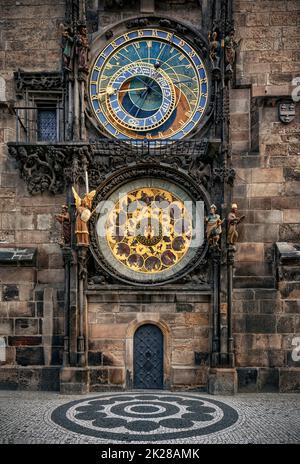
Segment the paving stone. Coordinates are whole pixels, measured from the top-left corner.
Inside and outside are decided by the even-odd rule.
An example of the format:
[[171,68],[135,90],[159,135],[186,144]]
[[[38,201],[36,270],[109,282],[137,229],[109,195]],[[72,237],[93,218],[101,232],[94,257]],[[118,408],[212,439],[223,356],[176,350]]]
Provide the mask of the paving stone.
[[[159,429],[165,433],[174,432],[173,425],[177,426],[176,431],[179,437],[164,439],[160,436],[158,443],[184,443],[188,444],[215,443],[299,443],[299,395],[295,394],[255,393],[249,394],[239,394],[233,397],[223,396],[213,397],[203,393],[177,393],[155,391],[155,394],[142,390],[138,392],[114,393],[94,393],[86,395],[74,395],[71,401],[77,401],[75,408],[91,405],[86,411],[89,416],[96,413],[97,408],[93,408],[93,400],[100,407],[102,401],[109,410],[117,406],[117,415],[108,414],[107,419],[115,417],[119,423],[106,428],[103,422],[98,427],[98,437],[88,433],[88,425],[84,431],[72,430],[72,420],[85,426],[86,422],[71,414],[71,424],[58,425],[53,419],[53,412],[59,408],[69,411],[70,396],[47,392],[0,391],[1,420],[0,425],[0,439],[2,443],[91,443],[95,444],[106,443],[122,443],[128,441],[128,434],[138,434],[133,430],[127,429],[127,437],[122,420],[128,423],[128,412],[124,411],[125,403],[135,407],[147,404],[149,406],[143,412],[156,412],[151,406],[168,408],[166,417],[159,417],[163,412],[158,412],[158,420],[172,419],[172,405],[181,417],[184,413],[184,409],[190,404],[193,419],[203,419],[206,413],[208,420],[198,422],[204,427],[211,426],[212,422],[219,422],[226,407],[238,416],[236,421],[230,425],[228,421],[218,430],[212,429],[205,434],[194,433],[188,437],[182,437],[179,433],[190,431],[185,422],[180,423],[180,416],[174,424],[170,421],[167,428]],[[150,435],[157,434],[157,429],[149,432],[138,430],[139,438],[131,442],[151,443],[146,439],[140,440],[141,434]],[[142,409],[135,410],[135,418],[141,419]],[[99,433],[102,425],[102,432],[107,434],[105,438]]]

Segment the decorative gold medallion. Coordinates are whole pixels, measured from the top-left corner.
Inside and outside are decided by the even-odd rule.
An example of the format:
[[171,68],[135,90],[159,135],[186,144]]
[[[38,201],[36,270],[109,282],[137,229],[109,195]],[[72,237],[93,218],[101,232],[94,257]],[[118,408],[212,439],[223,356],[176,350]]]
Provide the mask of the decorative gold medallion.
[[160,188],[146,187],[130,191],[118,200],[108,216],[106,223],[106,238],[109,248],[116,259],[129,269],[141,273],[157,273],[165,271],[181,261],[189,249],[192,238],[192,220],[190,214],[183,201],[170,192]]

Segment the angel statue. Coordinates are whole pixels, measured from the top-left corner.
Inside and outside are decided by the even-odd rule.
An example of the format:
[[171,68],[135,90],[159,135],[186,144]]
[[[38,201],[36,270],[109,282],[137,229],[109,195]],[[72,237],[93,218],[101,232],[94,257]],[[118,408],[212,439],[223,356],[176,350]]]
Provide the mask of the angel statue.
[[219,239],[222,232],[222,228],[221,226],[225,220],[221,220],[220,215],[216,214],[217,208],[213,203],[210,207],[210,211],[207,217],[206,218],[206,222],[207,226],[206,229],[207,239],[209,243],[209,245],[214,246],[218,246]]
[[82,200],[76,191],[73,186],[72,189],[75,200],[76,210],[76,215],[75,232],[77,240],[77,245],[84,246],[89,246],[90,241],[89,240],[89,233],[87,224],[91,216],[91,210],[93,199],[96,193],[96,191],[87,192]]

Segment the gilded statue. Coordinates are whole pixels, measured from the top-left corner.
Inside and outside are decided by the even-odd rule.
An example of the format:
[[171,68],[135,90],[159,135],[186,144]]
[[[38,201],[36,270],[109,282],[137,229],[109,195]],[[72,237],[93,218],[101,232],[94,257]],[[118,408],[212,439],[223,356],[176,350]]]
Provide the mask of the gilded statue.
[[219,239],[222,232],[222,227],[221,227],[224,221],[225,220],[221,220],[220,215],[216,214],[217,208],[213,203],[210,207],[210,211],[205,220],[206,224],[206,231],[207,239],[209,243],[209,245],[214,246],[218,246]]
[[238,214],[238,207],[236,203],[231,204],[231,210],[227,218],[227,243],[231,245],[233,245],[237,242],[238,238],[238,233],[237,228],[239,223],[243,221],[245,217],[244,215],[239,217]]
[[84,246],[89,246],[90,243],[88,226],[88,222],[91,216],[91,211],[93,199],[96,193],[96,191],[87,192],[83,198],[80,197],[73,186],[72,188],[73,194],[75,199],[76,211],[76,215],[75,232],[77,241],[77,245]]

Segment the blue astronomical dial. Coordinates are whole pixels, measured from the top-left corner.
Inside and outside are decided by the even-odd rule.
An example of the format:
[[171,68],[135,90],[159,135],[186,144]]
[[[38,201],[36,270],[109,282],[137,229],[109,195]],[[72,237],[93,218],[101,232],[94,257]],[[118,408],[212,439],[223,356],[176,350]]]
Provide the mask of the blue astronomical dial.
[[98,122],[108,135],[121,139],[180,139],[187,135],[201,124],[208,102],[208,82],[206,69],[201,58],[192,46],[183,39],[175,34],[162,30],[149,28],[129,32],[118,37],[103,49],[96,58],[91,71],[89,81],[90,102]]

